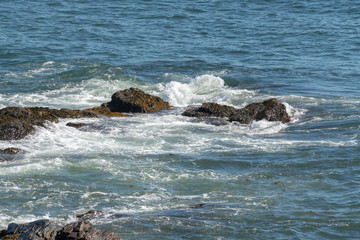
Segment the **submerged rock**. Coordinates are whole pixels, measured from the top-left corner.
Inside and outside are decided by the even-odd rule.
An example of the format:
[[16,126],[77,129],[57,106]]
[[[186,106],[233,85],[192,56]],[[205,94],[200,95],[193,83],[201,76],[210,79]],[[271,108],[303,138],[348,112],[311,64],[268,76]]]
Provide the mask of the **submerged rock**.
[[289,122],[291,117],[287,114],[285,105],[280,102],[274,98],[262,102],[250,104],[245,107],[241,109],[237,109],[233,107],[219,104],[215,103],[203,103],[201,107],[197,108],[192,108],[185,111],[182,115],[192,117],[202,118],[205,117],[213,117],[226,118],[230,121],[235,121],[239,122],[243,124],[248,124],[254,121],[258,121],[264,119],[270,121],[280,121],[283,123]]
[[190,208],[195,208],[193,209],[200,208],[201,208],[205,206],[205,203],[202,203],[198,204],[190,206]]
[[83,214],[79,214],[75,216],[81,221],[88,220],[98,217],[97,216],[105,215],[104,214],[102,211],[98,210],[89,210],[89,211]]
[[80,128],[86,125],[85,123],[78,123],[68,122],[66,125],[66,126],[76,128]]
[[17,148],[15,148],[9,147],[11,148],[1,149],[0,150],[0,162],[12,161],[15,157],[12,155],[15,155],[21,152],[21,149]]
[[136,88],[124,89],[126,90],[119,91],[113,94],[111,100],[107,105],[112,112],[123,112],[144,113],[148,113],[161,110],[170,108],[171,106],[165,101],[160,98],[146,93]]
[[19,153],[20,151],[21,153],[21,149],[17,148],[9,147],[11,148],[1,149],[0,150],[0,154],[5,154],[14,155]]

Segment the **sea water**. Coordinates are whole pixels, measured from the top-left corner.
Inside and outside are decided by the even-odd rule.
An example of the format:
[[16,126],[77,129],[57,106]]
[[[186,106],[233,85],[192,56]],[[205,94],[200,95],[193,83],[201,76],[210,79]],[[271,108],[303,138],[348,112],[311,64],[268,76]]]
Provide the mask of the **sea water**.
[[[96,227],[114,232],[126,239],[358,239],[360,234],[360,149],[359,145],[360,123],[360,2],[347,0],[331,1],[226,1],[149,1],[23,1],[0,1],[0,108],[12,106],[85,109],[110,101],[112,93],[133,86],[168,101],[174,108],[151,114],[134,114],[127,118],[63,119],[58,123],[50,123],[21,140],[0,142],[0,148],[15,147],[24,150],[11,161],[0,163],[0,230],[12,222],[21,223],[45,218],[62,225],[76,221],[76,215],[95,209],[105,214],[91,221]],[[263,101],[274,97],[285,104],[293,120],[286,124],[262,120],[246,125],[219,120],[190,118],[180,115],[189,106],[196,106],[209,101],[241,108],[250,103]],[[77,129],[66,126],[68,121],[86,123],[85,127]]]

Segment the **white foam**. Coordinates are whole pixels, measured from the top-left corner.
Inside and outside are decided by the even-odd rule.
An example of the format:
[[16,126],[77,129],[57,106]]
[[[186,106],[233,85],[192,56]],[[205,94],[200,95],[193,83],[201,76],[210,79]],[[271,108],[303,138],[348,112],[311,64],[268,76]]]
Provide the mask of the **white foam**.
[[56,65],[54,61],[47,61],[42,64],[37,66],[32,69],[30,69],[25,72],[20,72],[16,73],[10,72],[5,74],[6,77],[19,78],[33,78],[41,76],[52,75],[50,74],[59,73],[68,70],[68,65],[66,64],[61,64],[57,66]]
[[92,78],[76,84],[66,84],[60,89],[46,91],[34,93],[25,93],[9,95],[0,95],[0,107],[13,106],[46,106],[56,108],[63,108],[63,107],[72,109],[87,108],[97,106],[105,102],[110,101],[112,94],[117,91],[123,89],[133,86],[131,78],[126,81],[122,79],[110,80],[105,81],[104,79]]
[[287,125],[282,123],[278,121],[272,121],[272,122],[265,120],[262,120],[258,121],[253,121],[249,126],[249,131],[246,133],[249,135],[269,135],[278,133],[288,127],[287,126]]
[[0,212],[0,229],[7,229],[8,225],[11,223],[16,223],[18,224],[32,222],[41,219],[48,219],[51,221],[56,220],[54,219],[53,219],[49,213],[45,213],[45,215],[36,216],[32,214],[22,214],[24,213],[19,214],[16,216],[10,216]]
[[222,104],[233,104],[232,100],[233,101],[241,97],[242,98],[247,95],[253,95],[256,91],[251,91],[244,89],[232,89],[226,86],[224,80],[217,76],[209,74],[204,74],[206,75],[201,75],[189,80],[188,82],[178,81],[172,81],[159,88],[159,89],[164,91],[166,97],[171,105],[175,106],[182,107],[190,105],[199,104],[209,101],[216,102]]
[[42,66],[46,66],[55,64],[55,62],[53,61],[46,61],[48,62],[44,62],[42,65]]

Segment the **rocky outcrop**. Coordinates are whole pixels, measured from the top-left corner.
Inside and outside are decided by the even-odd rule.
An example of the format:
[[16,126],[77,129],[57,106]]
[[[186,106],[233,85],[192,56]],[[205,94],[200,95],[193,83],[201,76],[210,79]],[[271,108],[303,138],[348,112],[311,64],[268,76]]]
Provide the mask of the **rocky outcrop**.
[[129,116],[118,111],[111,111],[109,107],[108,108],[108,103],[103,103],[101,106],[92,108],[86,109],[83,111],[88,111],[93,113],[97,115],[103,115],[107,117],[124,117]]
[[287,114],[285,105],[280,102],[274,98],[273,98],[260,103],[252,103],[241,109],[237,109],[233,107],[214,103],[203,103],[201,107],[197,108],[192,108],[185,111],[182,115],[192,117],[202,118],[205,117],[215,117],[226,118],[230,121],[234,121],[239,122],[243,124],[248,124],[254,121],[258,121],[264,119],[270,121],[279,121],[283,123],[286,123],[290,121],[290,116]]
[[60,118],[76,118],[93,117],[97,117],[96,114],[88,111],[63,109],[58,110],[45,107],[31,107],[27,108],[23,107],[8,107],[6,108],[0,109],[0,140],[15,140],[23,138],[34,130],[36,126],[44,127],[47,121],[52,122],[58,122]]
[[111,100],[107,105],[112,112],[123,112],[144,113],[148,113],[161,110],[170,108],[171,106],[166,102],[160,98],[146,93],[136,88],[132,88],[120,91],[113,94]]
[[22,224],[17,224],[13,223],[9,224],[7,230],[4,230],[0,232],[0,239],[8,240],[12,239],[21,240],[53,240],[55,235],[55,228],[52,223],[48,220],[39,220],[33,222]]
[[236,112],[236,108],[230,106],[222,105],[215,103],[208,102],[202,104],[201,107],[197,108],[192,108],[185,111],[182,115],[190,117],[195,117],[199,118],[208,117],[214,117],[227,118],[234,114]]
[[62,228],[56,230],[55,225],[48,220],[39,220],[33,222],[22,224],[17,224],[13,223],[9,224],[7,230],[0,231],[0,239],[3,240],[31,240],[90,240],[122,240],[119,236],[112,232],[100,230],[96,228],[88,221],[81,221],[67,225]]
[[245,108],[237,110],[234,114],[229,117],[229,121],[235,121],[246,124],[251,122],[255,120],[258,121],[264,119],[270,121],[279,121],[283,123],[286,123],[290,121],[290,117],[287,112],[285,105],[280,102],[274,98],[273,98],[260,103],[255,103],[247,105]]
[[[167,109],[171,107],[168,103],[158,97],[153,96],[142,91],[136,88],[131,88],[125,90],[119,91],[113,94],[111,101],[100,106],[83,110],[56,109],[52,109],[45,107],[9,107],[0,109],[0,140],[17,140],[23,138],[34,131],[35,127],[39,126],[44,127],[46,122],[58,122],[60,118],[77,118],[98,117],[100,114],[108,117],[123,117],[128,115],[121,113],[123,112],[146,113]],[[69,126],[76,127],[80,127],[80,125],[73,124],[69,124]]]
[[55,240],[94,240],[122,240],[119,236],[112,232],[100,230],[94,227],[93,226],[89,221],[82,221],[70,224],[69,224],[64,227],[58,231],[55,237]]

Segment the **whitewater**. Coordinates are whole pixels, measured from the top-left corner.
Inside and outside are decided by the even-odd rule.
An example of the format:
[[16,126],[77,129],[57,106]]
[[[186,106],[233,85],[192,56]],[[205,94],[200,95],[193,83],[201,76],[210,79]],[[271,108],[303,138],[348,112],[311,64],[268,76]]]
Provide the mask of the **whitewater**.
[[[62,119],[57,123],[49,123],[20,140],[0,141],[0,149],[15,147],[23,150],[15,156],[0,154],[0,173],[0,231],[12,223],[23,223],[46,218],[61,226],[76,221],[76,216],[93,209],[104,213],[90,221],[97,228],[114,232],[124,239],[355,239],[360,235],[359,200],[360,168],[359,147],[360,125],[359,44],[360,34],[358,30],[360,4],[346,0],[322,2],[314,1],[194,1],[190,2],[152,1],[132,1],[91,3],[83,1],[31,1],[1,2],[0,25],[0,108],[13,106],[82,109],[96,107],[111,100],[112,93],[132,87],[165,99],[173,108],[149,114],[132,114],[128,117],[103,117],[88,119]],[[200,119],[181,116],[186,109],[209,101],[240,108],[255,102],[260,102],[274,97],[285,105],[292,120],[288,123],[261,121],[244,124],[214,118]],[[79,129],[67,126],[67,122],[86,123]]]

